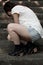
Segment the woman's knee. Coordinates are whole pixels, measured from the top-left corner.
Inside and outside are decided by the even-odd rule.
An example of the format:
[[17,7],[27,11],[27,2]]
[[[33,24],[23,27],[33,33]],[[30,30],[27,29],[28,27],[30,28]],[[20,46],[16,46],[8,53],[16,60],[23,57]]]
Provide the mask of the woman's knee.
[[11,37],[9,33],[7,37],[7,38],[9,41],[13,41],[12,35]]
[[7,30],[9,32],[14,30],[15,31],[17,27],[17,24],[15,23],[10,23],[9,25],[8,23]]
[[11,39],[11,37],[8,33],[7,39],[10,41]]
[[7,30],[8,32],[12,30],[12,23],[10,23],[9,25],[8,23]]

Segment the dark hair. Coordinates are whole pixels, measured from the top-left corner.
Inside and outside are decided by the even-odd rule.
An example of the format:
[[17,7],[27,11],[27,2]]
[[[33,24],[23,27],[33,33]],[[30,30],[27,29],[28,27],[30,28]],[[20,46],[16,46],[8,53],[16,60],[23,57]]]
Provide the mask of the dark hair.
[[8,12],[10,12],[13,7],[17,5],[22,5],[27,6],[27,3],[29,2],[26,1],[21,4],[17,1],[14,2],[14,3],[10,1],[9,1],[5,3],[4,7],[3,7],[7,15],[8,15],[9,17]]
[[4,7],[3,7],[7,15],[9,14],[6,12],[10,11],[11,11],[11,10],[16,4],[9,1],[10,2],[5,3]]

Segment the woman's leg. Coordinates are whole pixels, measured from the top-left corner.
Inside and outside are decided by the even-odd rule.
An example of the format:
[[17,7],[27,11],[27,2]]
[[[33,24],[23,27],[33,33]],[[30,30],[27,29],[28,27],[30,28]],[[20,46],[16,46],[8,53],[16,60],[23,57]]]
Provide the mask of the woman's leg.
[[[10,23],[7,28],[9,35],[8,34],[8,39],[12,41],[17,45],[21,44],[20,43],[20,39],[19,36],[23,39],[27,41],[30,41],[31,39],[31,38],[27,30],[23,25],[12,23]],[[37,48],[34,48],[33,51],[36,52],[37,52]],[[19,45],[19,47],[20,47],[20,46]]]
[[[26,28],[27,27],[25,27],[22,25],[14,23],[9,23],[11,24],[8,24],[7,28],[8,32],[10,35],[14,43],[16,41],[17,43],[18,41],[20,45],[20,39],[21,37],[23,40],[30,41],[31,39],[31,38]],[[15,44],[17,44],[16,42]],[[19,37],[20,35],[20,38]]]
[[20,40],[19,37],[15,32],[11,31],[10,35],[9,33],[7,37],[9,39],[7,40],[13,41],[15,45],[19,45],[20,44]]

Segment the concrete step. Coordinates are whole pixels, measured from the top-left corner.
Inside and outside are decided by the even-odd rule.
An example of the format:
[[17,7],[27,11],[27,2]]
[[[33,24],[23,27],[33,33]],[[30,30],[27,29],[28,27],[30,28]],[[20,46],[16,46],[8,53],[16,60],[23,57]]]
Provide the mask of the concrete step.
[[33,1],[43,1],[43,0],[30,0]]
[[22,3],[22,4],[27,6],[30,7],[36,7],[37,6],[38,7],[43,6],[43,1],[31,1],[27,0],[23,1],[24,0],[20,1],[15,1],[15,0],[11,2],[15,3],[13,2],[18,3],[16,2],[21,3]]
[[9,56],[5,54],[0,54],[0,65],[15,65],[13,64],[18,65],[24,65],[22,64],[27,65],[43,65],[43,53],[41,53],[37,54],[31,55],[20,57]]
[[0,54],[8,54],[9,51],[14,50],[14,44],[11,42],[7,40],[0,40]]
[[43,49],[43,45],[40,45],[40,46],[42,49],[42,51],[38,52],[40,53],[35,54],[31,54],[23,56],[19,57],[21,56],[10,56],[9,57],[8,52],[14,49],[14,44],[11,42],[7,40],[0,40],[0,65],[15,65],[13,64],[18,65],[24,65],[22,64],[29,65],[43,65]]
[[0,29],[0,40],[7,40],[7,38],[8,32],[6,30]]
[[36,13],[43,13],[43,7],[29,7]]
[[[14,19],[12,17],[10,18],[3,12],[2,14],[1,12],[0,19],[1,20],[5,20],[5,22],[7,18],[7,21],[13,21],[10,19]],[[35,13],[39,19],[39,20],[43,20],[43,13]]]
[[[13,2],[16,1],[27,1],[25,0],[12,0]],[[27,0],[30,1],[43,1],[43,0]]]
[[41,20],[43,19],[43,13],[36,13],[37,17]]
[[[0,28],[5,29],[3,28],[7,28],[7,26],[9,23],[13,23],[11,22],[6,20],[6,23],[4,20],[0,20]],[[1,21],[2,21],[2,22],[1,23]]]
[[[18,3],[16,2],[20,3],[22,2],[24,5],[31,7],[36,7],[37,6],[38,7],[43,6],[43,1],[38,0],[40,1],[29,1],[25,0],[25,1],[22,0],[21,2],[20,1],[15,1],[15,0],[11,2],[16,3]],[[1,2],[0,5],[2,8]]]
[[[7,40],[7,38],[8,32],[6,30],[0,29],[0,40]],[[43,45],[43,39],[39,39],[39,40],[36,41],[41,45]]]
[[[10,23],[6,21],[6,22],[1,20],[0,23],[0,38],[1,40],[5,39],[3,40],[7,39],[8,32],[6,31],[7,25]],[[43,20],[41,20],[41,24],[43,28]]]
[[43,65],[43,53],[39,53],[41,54],[36,54],[27,56],[19,57],[10,56],[3,54],[0,55],[0,65],[15,65],[13,64],[18,65]]
[[[43,44],[42,43],[43,43],[42,41],[43,41],[43,40],[40,41],[39,39],[39,42],[40,42],[40,50],[41,50],[39,53],[36,54],[32,54],[30,55],[30,54],[22,57],[18,57],[17,55],[15,58],[14,56],[10,56],[8,54],[8,52],[14,49],[14,44],[11,42],[10,41],[6,40],[3,39],[3,40],[0,40],[0,65],[6,65],[6,64],[9,65],[10,64],[10,65],[14,65],[14,64],[16,65],[19,64],[19,65],[22,65],[25,64],[26,65],[30,64],[31,65],[32,62],[32,65],[34,64],[34,65],[40,65],[41,64],[42,65],[43,64]],[[18,58],[20,59],[18,60]],[[5,35],[4,35],[5,36]],[[39,44],[39,43],[38,43]],[[41,44],[42,44],[42,45]],[[37,63],[37,64],[36,64]]]
[[[0,28],[7,28],[7,25],[10,23],[14,23],[12,19],[11,21],[9,20],[0,20]],[[43,28],[43,20],[39,20],[42,26]]]
[[42,7],[43,5],[43,1],[23,1],[23,4],[29,7]]
[[[42,6],[39,7],[35,6],[37,7],[30,6],[30,7],[34,12],[39,13],[43,13],[43,6],[41,7]],[[1,6],[0,9],[0,13],[4,12],[3,8]]]
[[[11,42],[7,40],[0,40],[0,54],[7,54],[7,56],[10,50],[10,52],[15,49],[13,48],[15,47],[13,42]],[[43,45],[40,45],[39,43],[35,43],[35,44],[39,44],[39,45],[40,49],[38,53],[39,53],[39,54],[43,52]]]
[[37,1],[33,0],[35,1],[31,1],[26,5],[29,5],[29,7],[42,7],[43,5],[43,1],[39,1],[41,0]]

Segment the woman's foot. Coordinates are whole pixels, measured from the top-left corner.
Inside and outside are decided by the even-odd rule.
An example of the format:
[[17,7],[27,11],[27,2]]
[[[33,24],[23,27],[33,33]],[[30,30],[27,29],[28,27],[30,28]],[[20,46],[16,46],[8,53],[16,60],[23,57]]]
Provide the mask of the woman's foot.
[[32,44],[31,42],[30,47],[28,50],[28,54],[34,54],[38,52],[39,50],[39,46],[33,43]]
[[24,45],[22,43],[19,45],[15,45],[14,50],[10,51],[8,54],[8,55],[15,56],[20,56],[20,53],[23,52]]

